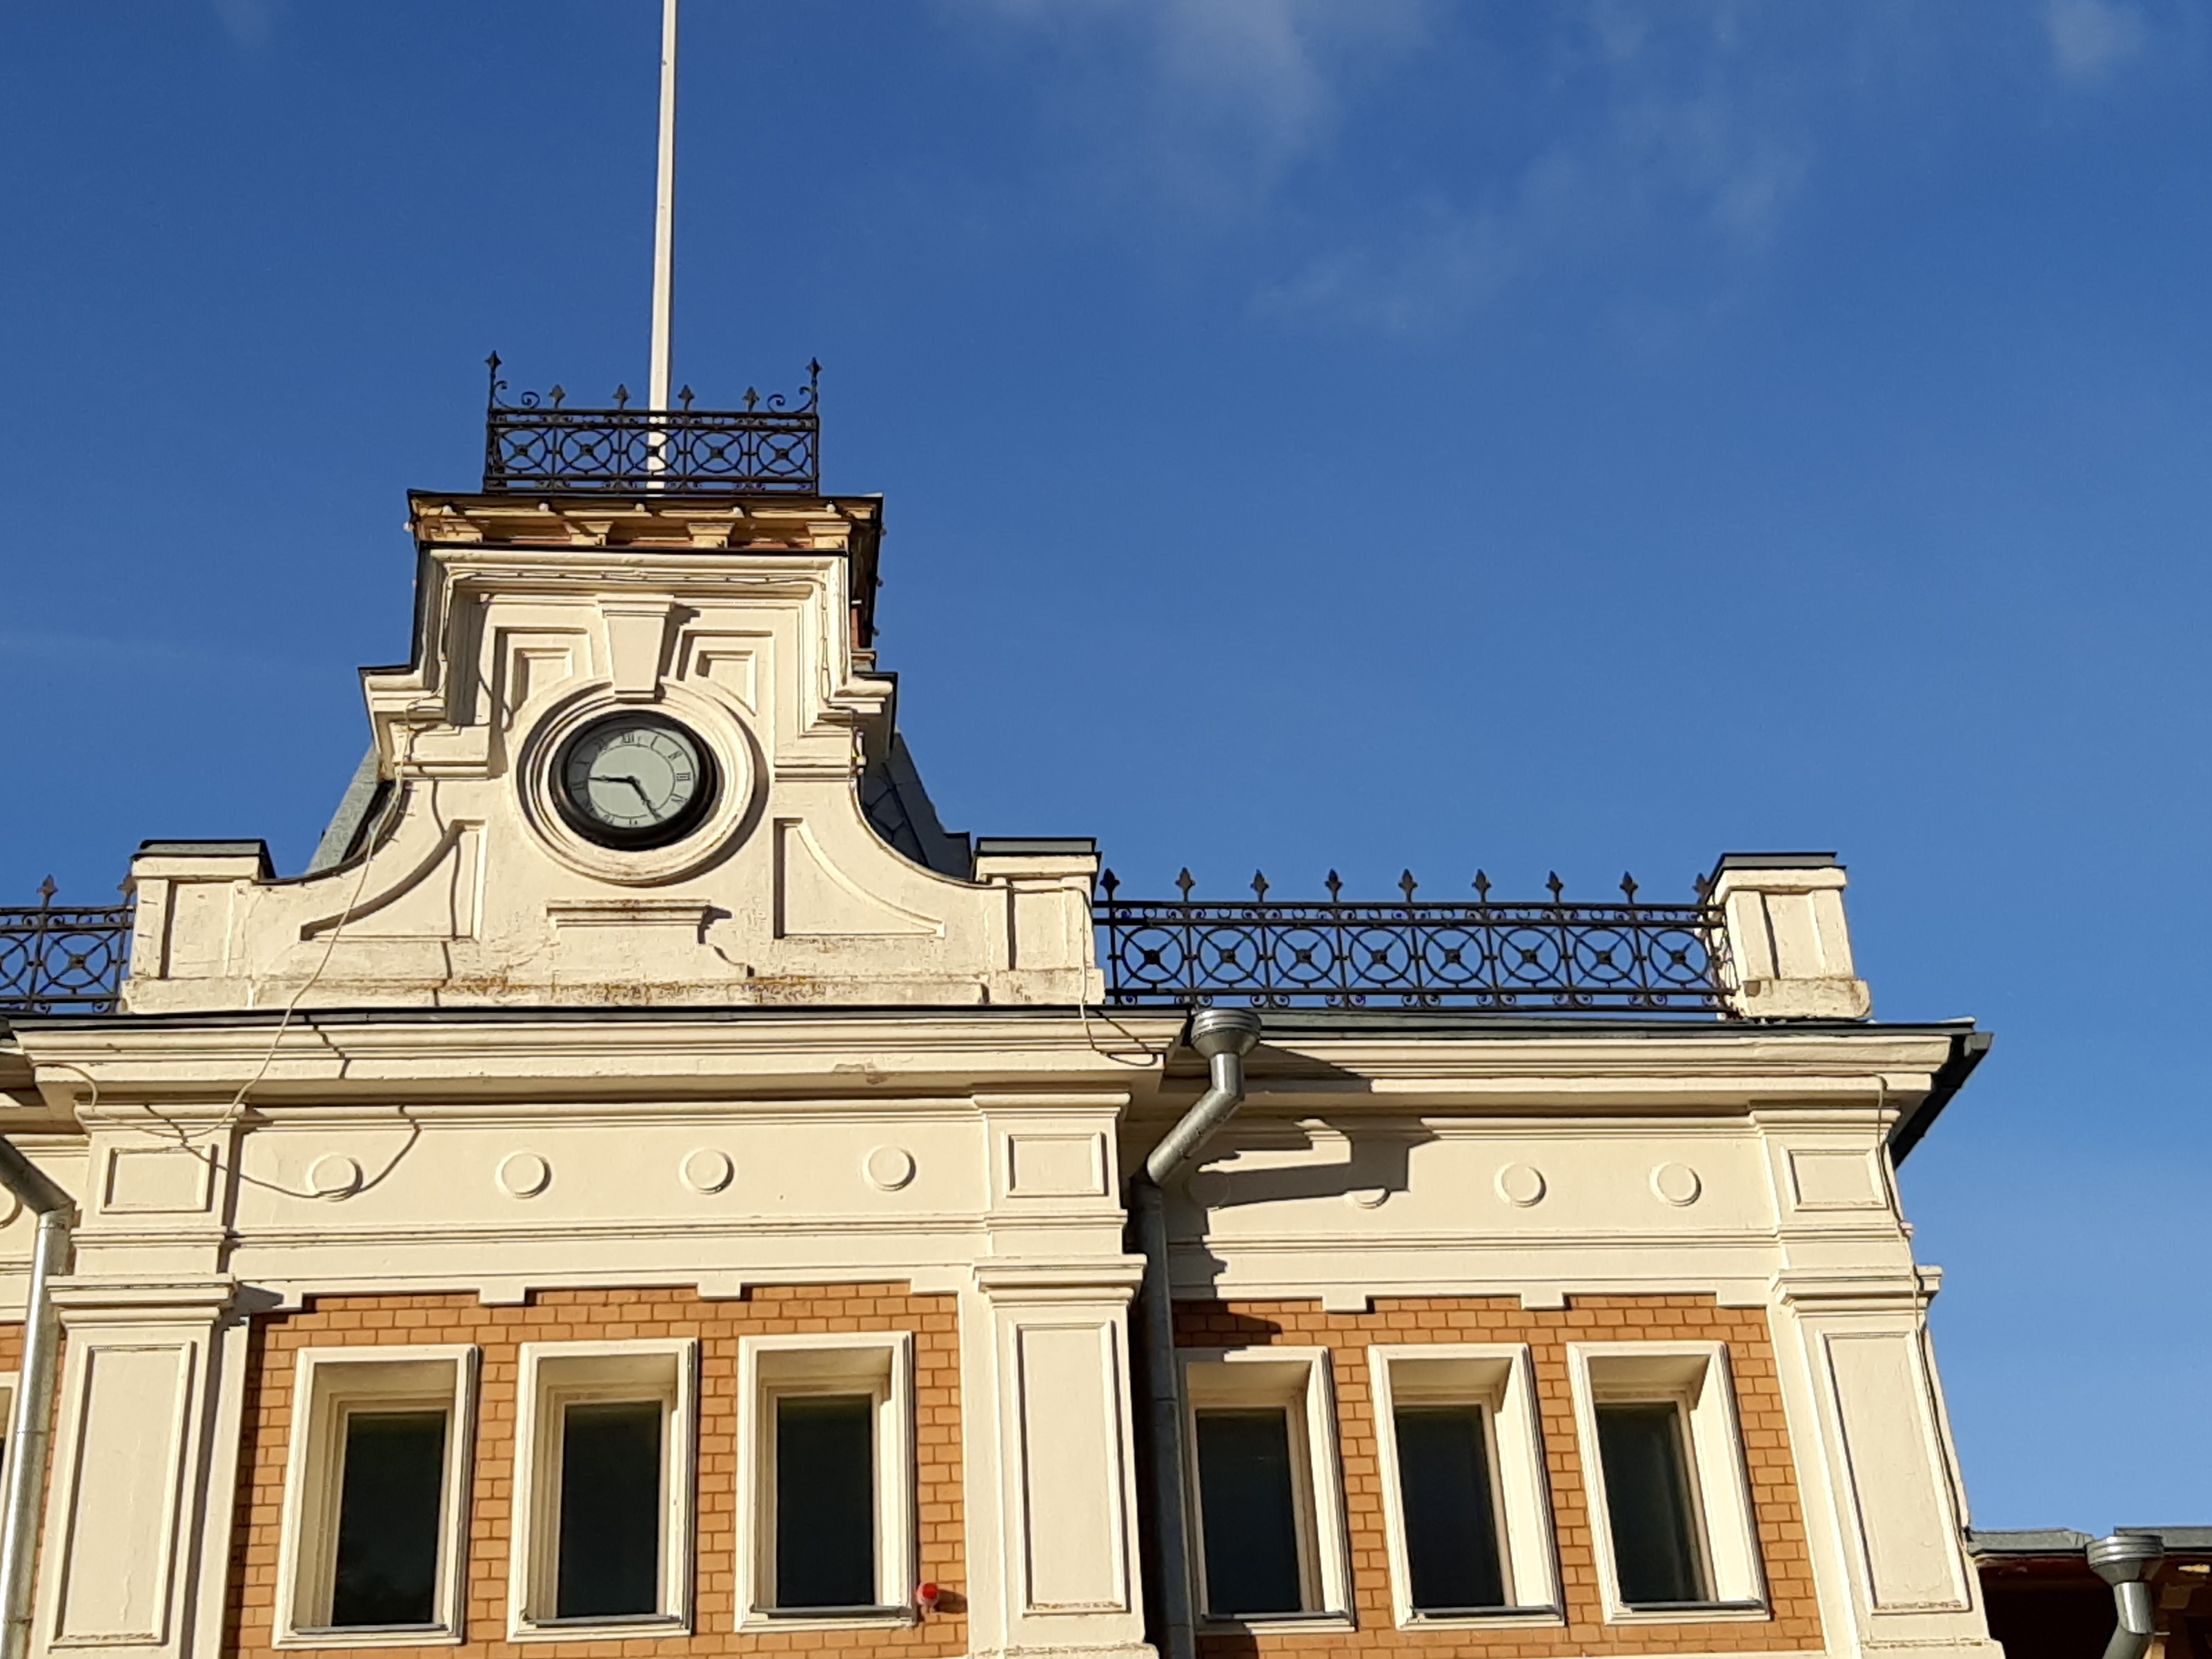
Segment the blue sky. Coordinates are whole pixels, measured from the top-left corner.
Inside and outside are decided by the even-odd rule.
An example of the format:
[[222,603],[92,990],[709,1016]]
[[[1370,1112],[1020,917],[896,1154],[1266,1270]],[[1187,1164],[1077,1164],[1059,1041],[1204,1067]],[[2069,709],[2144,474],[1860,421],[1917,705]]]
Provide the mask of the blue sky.
[[[1484,867],[1506,893],[1606,889],[1626,869],[1669,898],[1724,849],[1838,848],[1880,1015],[1981,1018],[1998,1046],[1903,1178],[1922,1256],[1948,1269],[1935,1326],[1978,1524],[2212,1522],[2212,1439],[2172,1431],[2205,1410],[2212,1356],[2207,1214],[2207,539],[2212,491],[2212,13],[2160,0],[1490,4],[1412,0],[688,0],[677,368],[711,406],[823,364],[828,483],[889,495],[882,646],[913,745],[948,824],[989,834],[1096,834],[1130,886],[1161,891],[1182,864],[1221,892],[1263,867],[1279,892],[1382,891],[1405,866],[1443,896]],[[645,0],[88,1],[0,15],[0,478],[7,503],[0,690],[15,754],[0,820],[0,902],[23,902],[49,871],[81,902],[110,893],[141,837],[260,836],[300,866],[365,741],[354,667],[406,656],[411,571],[402,491],[473,487],[488,350],[514,383],[596,394],[644,380],[658,9]]]

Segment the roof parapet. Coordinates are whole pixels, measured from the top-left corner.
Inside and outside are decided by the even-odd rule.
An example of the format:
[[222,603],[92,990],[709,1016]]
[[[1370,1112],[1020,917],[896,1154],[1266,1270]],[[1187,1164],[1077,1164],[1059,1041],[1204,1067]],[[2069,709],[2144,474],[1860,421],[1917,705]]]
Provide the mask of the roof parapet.
[[1747,1019],[1864,1018],[1871,1014],[1871,988],[1856,975],[1842,894],[1847,884],[1845,871],[1832,852],[1725,854],[1705,884],[1706,899],[1720,914],[1718,977],[1726,1007],[1735,1016]]

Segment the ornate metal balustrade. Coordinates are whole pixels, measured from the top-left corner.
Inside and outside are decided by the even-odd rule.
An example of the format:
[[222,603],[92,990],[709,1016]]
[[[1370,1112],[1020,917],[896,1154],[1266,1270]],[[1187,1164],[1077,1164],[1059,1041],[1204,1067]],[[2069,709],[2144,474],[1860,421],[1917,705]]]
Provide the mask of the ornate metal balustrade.
[[1720,913],[1704,903],[1639,903],[1636,882],[1624,875],[1621,902],[1568,902],[1558,875],[1550,877],[1548,902],[1494,902],[1486,875],[1475,876],[1476,902],[1420,901],[1410,871],[1401,878],[1401,902],[1344,902],[1340,878],[1330,872],[1326,902],[1270,902],[1265,876],[1255,875],[1251,900],[1194,900],[1194,880],[1183,870],[1177,900],[1124,899],[1112,871],[1103,873],[1097,910],[1109,1000],[1121,1005],[1245,1003],[1267,1007],[1462,1006],[1524,1013],[1601,1012],[1713,1014],[1724,1011],[1717,977]]
[[40,888],[40,904],[34,908],[0,908],[0,1012],[47,1013],[72,1012],[105,1013],[114,1010],[127,962],[133,914],[131,906],[61,907],[52,903],[56,889],[50,877]]
[[[1569,902],[1555,874],[1547,902],[1493,901],[1487,877],[1477,872],[1475,902],[1421,901],[1410,872],[1401,878],[1401,902],[1346,902],[1333,871],[1326,902],[1269,902],[1267,879],[1255,874],[1250,900],[1195,900],[1188,871],[1179,875],[1177,900],[1125,899],[1109,870],[1096,907],[1109,999],[1116,1005],[1207,1005],[1231,1000],[1272,1007],[1462,1006],[1523,1013],[1621,1012],[1711,1015],[1726,1012],[1717,978],[1720,914],[1710,905],[1638,902],[1638,884],[1624,876],[1621,902]],[[0,908],[0,1013],[110,1012],[115,1008],[129,956],[132,907],[57,907],[49,879],[36,907]]]
[[496,353],[487,360],[489,374],[483,491],[613,494],[681,493],[811,495],[819,491],[818,362],[810,362],[808,386],[794,400],[748,390],[742,410],[713,411],[694,409],[691,388],[682,389],[678,409],[659,411],[630,408],[627,387],[618,387],[611,408],[568,407],[558,385],[544,398],[530,392],[507,404]]

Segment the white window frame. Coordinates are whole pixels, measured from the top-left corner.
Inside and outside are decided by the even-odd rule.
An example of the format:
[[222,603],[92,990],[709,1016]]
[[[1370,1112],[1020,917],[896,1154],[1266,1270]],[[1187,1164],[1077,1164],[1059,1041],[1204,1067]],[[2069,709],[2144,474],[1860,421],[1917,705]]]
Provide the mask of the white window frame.
[[[1398,1626],[1424,1628],[1555,1626],[1563,1622],[1548,1484],[1544,1462],[1530,1351],[1527,1345],[1486,1344],[1377,1345],[1368,1349],[1395,1613]],[[1498,1609],[1443,1615],[1419,1611],[1413,1605],[1395,1418],[1399,1404],[1480,1407],[1491,1460],[1491,1487],[1499,1533],[1504,1583],[1511,1604]]]
[[[474,1421],[479,1351],[472,1345],[309,1348],[296,1352],[279,1556],[274,1644],[280,1648],[394,1647],[458,1644],[464,1638],[470,1482],[474,1457]],[[437,1408],[447,1411],[434,1619],[430,1626],[333,1627],[328,1624],[334,1581],[346,1419],[356,1412]]]
[[[1330,1352],[1327,1347],[1265,1347],[1178,1350],[1187,1480],[1186,1500],[1194,1595],[1202,1621],[1215,1627],[1271,1631],[1350,1628],[1354,1623]],[[1216,1614],[1206,1605],[1203,1511],[1197,1444],[1197,1414],[1205,1407],[1247,1408],[1268,1406],[1286,1407],[1292,1432],[1291,1457],[1303,1596],[1306,1605],[1299,1613],[1267,1616]]]
[[[1568,1356],[1584,1483],[1607,1623],[1626,1624],[1763,1620],[1771,1617],[1735,1409],[1728,1351],[1724,1342],[1569,1343]],[[1677,1404],[1689,1442],[1687,1458],[1695,1531],[1713,1600],[1683,1607],[1631,1607],[1620,1595],[1595,1407],[1598,1403],[1661,1402]]]
[[[744,1337],[739,1344],[738,1628],[743,1631],[874,1628],[915,1623],[916,1476],[914,1422],[912,1333],[892,1331]],[[776,1608],[772,1602],[775,1581],[775,1401],[787,1395],[870,1393],[874,1401],[877,1606],[853,1613]]]
[[[508,1597],[510,1640],[571,1641],[690,1633],[697,1343],[690,1339],[525,1343],[520,1347]],[[556,1619],[562,1453],[565,1411],[571,1404],[649,1401],[663,1406],[662,1506],[659,1607],[650,1614],[605,1618]]]

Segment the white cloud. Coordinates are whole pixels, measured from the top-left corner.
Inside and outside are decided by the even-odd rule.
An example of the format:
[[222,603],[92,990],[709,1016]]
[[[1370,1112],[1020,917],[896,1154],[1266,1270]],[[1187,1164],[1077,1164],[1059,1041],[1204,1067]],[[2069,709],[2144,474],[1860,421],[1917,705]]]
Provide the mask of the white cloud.
[[1261,289],[1253,302],[1257,313],[1285,321],[1324,317],[1386,335],[1419,334],[1479,307],[1528,268],[1539,254],[1540,240],[1527,223],[1492,213],[1436,217],[1391,248],[1347,247],[1319,256],[1291,277]]
[[1483,189],[1480,159],[1471,167],[1474,199],[1430,207],[1399,236],[1324,252],[1258,294],[1255,309],[1279,319],[1332,318],[1391,334],[1448,328],[1511,285],[1603,262],[1685,249],[1725,264],[1755,254],[1778,233],[1814,165],[1803,93],[1729,5],[1711,8],[1690,27],[1655,27],[1648,13],[1602,0],[1561,27],[1553,51],[1553,81],[1532,104],[1530,125],[1550,140],[1535,159]]
[[233,45],[245,50],[258,50],[270,44],[285,8],[285,0],[213,0],[218,21]]
[[945,0],[954,18],[1047,54],[1054,63],[1037,88],[1053,125],[1078,131],[1090,170],[1122,193],[1141,193],[1152,205],[1218,210],[1264,201],[1291,165],[1328,147],[1350,94],[1419,47],[1434,0]]
[[[1256,260],[1254,309],[1279,319],[1333,320],[1396,334],[1450,327],[1510,289],[1617,266],[1679,293],[1723,297],[1753,278],[1822,172],[1823,135],[1956,87],[1955,55],[2015,75],[2023,64],[2085,85],[2109,79],[2174,25],[2150,0],[1990,0],[2007,48],[1992,54],[1986,12],[1955,15],[1910,0],[1857,0],[1844,9],[1806,8],[1784,0],[1716,0],[1656,7],[1644,0],[1558,0],[1541,7],[1422,0],[935,0],[970,40],[1015,58],[1013,76],[1040,110],[1042,142],[1027,167],[1051,176],[1049,194],[1113,237],[1216,251],[1248,234]],[[1356,182],[1338,167],[1339,152],[1361,157]]]
[[2131,9],[2112,0],[2047,0],[2043,16],[2053,65],[2061,77],[2077,83],[2100,83],[2142,50],[2145,33],[2142,16]]

